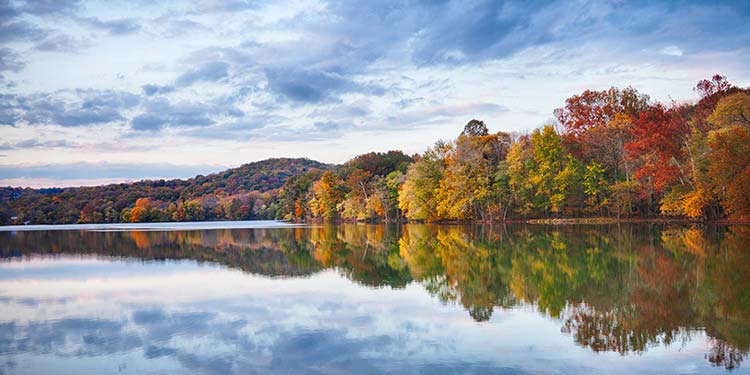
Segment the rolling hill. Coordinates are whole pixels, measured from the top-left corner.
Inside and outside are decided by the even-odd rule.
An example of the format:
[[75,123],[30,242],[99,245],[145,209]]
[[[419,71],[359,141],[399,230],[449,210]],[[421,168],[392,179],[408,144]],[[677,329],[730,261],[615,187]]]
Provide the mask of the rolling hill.
[[243,165],[205,176],[201,175],[188,179],[152,180],[87,187],[47,188],[43,189],[0,187],[0,224],[37,224],[91,222],[122,222],[122,211],[140,203],[149,215],[156,215],[153,220],[166,221],[172,219],[163,215],[184,215],[188,202],[198,202],[201,208],[191,207],[199,211],[187,214],[197,214],[196,219],[231,219],[274,218],[275,214],[272,204],[284,182],[291,176],[302,175],[314,170],[325,171],[335,169],[335,165],[326,164],[304,158],[273,158]]

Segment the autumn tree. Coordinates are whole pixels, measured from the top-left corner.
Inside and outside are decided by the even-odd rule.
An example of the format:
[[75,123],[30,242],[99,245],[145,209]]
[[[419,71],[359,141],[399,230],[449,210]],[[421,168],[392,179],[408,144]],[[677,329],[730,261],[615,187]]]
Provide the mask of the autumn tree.
[[445,169],[445,154],[451,147],[442,142],[438,142],[433,148],[427,151],[419,158],[414,163],[410,165],[406,173],[405,181],[401,187],[398,199],[399,207],[408,219],[413,220],[435,221],[440,219],[437,210],[438,201],[436,197]]
[[564,141],[574,155],[585,163],[595,160],[603,166],[607,172],[608,181],[631,180],[633,167],[629,162],[624,148],[631,140],[631,129],[633,125],[633,121],[639,117],[641,113],[649,108],[649,96],[640,93],[632,87],[624,89],[613,88],[602,91],[595,91],[587,90],[580,94],[567,99],[565,107],[555,109],[555,115],[564,128]]
[[135,206],[130,212],[129,221],[135,223],[148,221],[149,215],[149,210],[153,204],[149,198],[140,198],[136,200]]
[[[717,74],[710,79],[705,79],[696,84],[695,91],[700,92],[701,98],[688,112],[686,136],[681,138],[682,147],[685,157],[683,178],[677,183],[673,184],[664,197],[661,208],[665,214],[685,216],[695,219],[717,218],[722,215],[720,201],[724,196],[721,188],[716,189],[716,184],[711,180],[718,176],[719,168],[715,158],[720,154],[714,154],[714,146],[724,147],[730,145],[722,140],[726,138],[720,134],[711,135],[715,131],[720,131],[735,120],[742,121],[742,106],[743,100],[741,94],[747,92],[730,84],[725,77]],[[724,100],[721,109],[717,105]],[[714,140],[713,146],[709,140]],[[724,102],[725,97],[730,99]],[[712,169],[715,173],[709,174]]]
[[182,208],[184,212],[184,221],[200,221],[205,219],[205,215],[206,213],[205,209],[198,200],[190,200],[182,203]]
[[338,206],[343,199],[345,191],[340,179],[333,171],[326,171],[319,180],[314,183],[312,189],[313,196],[310,202],[310,208],[313,216],[323,218],[328,220],[338,217]]
[[282,191],[281,196],[283,200],[285,211],[290,218],[299,219],[304,219],[310,215],[310,211],[308,205],[310,190],[314,182],[320,178],[323,172],[317,169],[313,169],[305,174],[296,176],[292,176],[287,179],[282,187]]
[[438,215],[446,218],[460,220],[472,219],[485,221],[493,219],[493,213],[497,208],[496,204],[499,192],[496,188],[495,179],[499,165],[506,157],[510,143],[510,135],[503,133],[489,135],[484,122],[472,120],[465,127],[453,146],[446,155],[445,161],[446,167],[437,192],[438,203],[437,207]]
[[559,212],[562,203],[564,203],[562,198],[563,194],[556,180],[563,169],[562,163],[563,159],[562,140],[559,134],[555,131],[553,127],[548,125],[541,129],[537,129],[532,133],[531,142],[533,149],[533,158],[534,164],[529,174],[529,178],[534,190],[534,205],[545,212]]
[[683,146],[684,139],[689,133],[688,124],[683,115],[684,109],[680,106],[670,109],[661,104],[657,103],[641,113],[631,130],[633,138],[625,147],[631,160],[640,160],[640,165],[635,174],[635,178],[652,187],[656,193],[661,193],[678,181],[685,178],[685,152]]
[[710,131],[708,141],[711,152],[708,157],[710,161],[707,174],[711,182],[711,186],[730,218],[737,220],[750,220],[750,123],[747,116],[750,112],[750,95],[743,93],[737,93],[721,99],[718,103],[714,112],[709,118],[709,122],[718,129]]

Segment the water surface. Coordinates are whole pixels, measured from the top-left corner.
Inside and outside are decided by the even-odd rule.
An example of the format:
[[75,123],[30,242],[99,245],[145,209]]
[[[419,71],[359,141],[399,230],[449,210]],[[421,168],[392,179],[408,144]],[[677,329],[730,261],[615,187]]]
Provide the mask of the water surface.
[[268,373],[447,374],[652,373],[749,373],[744,362],[750,345],[750,227],[695,228],[660,224],[589,226],[402,226],[356,225],[293,227],[265,222],[218,230],[215,223],[181,228],[177,225],[21,231],[0,232],[0,373]]

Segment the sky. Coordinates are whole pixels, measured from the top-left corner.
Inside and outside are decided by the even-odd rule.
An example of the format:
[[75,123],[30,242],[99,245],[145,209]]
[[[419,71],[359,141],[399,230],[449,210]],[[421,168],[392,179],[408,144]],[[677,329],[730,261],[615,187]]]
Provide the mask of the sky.
[[73,186],[156,178],[189,177],[272,157],[306,157],[328,163],[341,163],[364,152],[398,149],[410,154],[423,151],[437,140],[455,138],[470,119],[482,119],[492,131],[529,131],[552,120],[554,109],[563,106],[566,98],[588,89],[631,86],[663,103],[696,101],[695,83],[719,72],[737,86],[750,86],[750,1],[345,1],[110,1],[94,2],[49,0],[23,2],[0,0],[0,186]]

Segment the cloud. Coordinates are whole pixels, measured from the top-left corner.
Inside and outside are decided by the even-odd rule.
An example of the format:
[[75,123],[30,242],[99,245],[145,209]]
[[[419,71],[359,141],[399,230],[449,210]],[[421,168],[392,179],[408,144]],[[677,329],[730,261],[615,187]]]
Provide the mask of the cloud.
[[132,119],[131,124],[133,130],[142,131],[156,131],[161,129],[166,126],[179,128],[182,127],[203,127],[215,124],[214,117],[222,117],[237,118],[243,116],[245,113],[235,107],[231,101],[216,100],[209,102],[180,101],[173,103],[163,98],[150,99],[144,103],[145,111]]
[[23,2],[18,8],[18,11],[40,16],[58,16],[62,14],[71,14],[80,9],[80,0],[67,0],[63,1],[55,0],[28,0]]
[[263,3],[259,1],[245,0],[201,0],[193,2],[193,8],[191,12],[196,14],[211,13],[236,12],[249,9],[256,9]]
[[204,127],[186,129],[179,132],[179,134],[184,136],[202,139],[214,139],[237,140],[243,141],[255,138],[261,138],[268,135],[264,129],[273,124],[283,124],[290,121],[288,119],[280,116],[270,115],[245,116],[236,121],[220,123]]
[[106,31],[111,35],[116,36],[126,35],[140,31],[142,27],[139,21],[133,18],[125,18],[110,20],[104,20],[94,17],[82,17],[78,20],[92,27]]
[[20,4],[7,1],[0,2],[0,43],[9,42],[22,42],[37,41],[43,39],[49,34],[49,30],[43,28],[36,24],[23,19],[25,14],[30,14],[38,16],[43,16],[51,14],[66,14],[77,7],[76,1],[51,1],[45,0],[21,2]]
[[109,90],[78,90],[58,92],[53,94],[36,94],[27,96],[11,94],[4,96],[5,104],[0,106],[0,124],[14,126],[18,123],[22,122],[32,125],[55,125],[70,127],[101,124],[124,120],[123,111],[135,107],[141,99],[136,95],[125,92]]
[[209,31],[211,30],[204,25],[191,19],[175,19],[174,16],[164,16],[166,17],[161,17],[155,21],[159,23],[163,30],[162,35],[168,38],[179,38],[185,35],[186,32],[193,32],[191,33]]
[[47,34],[47,32],[33,24],[23,21],[13,21],[15,22],[0,23],[0,43],[31,41],[42,40]]
[[5,142],[0,144],[0,150],[26,149],[35,148],[70,148],[74,146],[74,145],[65,140],[55,140],[41,141],[36,138],[33,138],[13,143]]
[[329,121],[327,122],[315,122],[313,125],[314,129],[319,132],[325,133],[329,133],[333,132],[334,133],[338,132],[342,129],[342,125],[340,123],[336,122]]
[[15,126],[20,117],[20,115],[13,104],[14,99],[15,100],[16,96],[12,94],[0,94],[0,125],[6,125]]
[[175,81],[175,85],[179,87],[184,87],[189,86],[197,82],[214,82],[226,77],[229,75],[228,71],[229,67],[228,63],[221,61],[216,61],[203,64],[180,75]]
[[135,117],[131,120],[131,125],[134,130],[145,131],[151,131],[160,129],[170,121],[165,117],[158,116],[149,114],[143,114]]
[[21,70],[25,65],[24,61],[20,55],[9,48],[2,47],[4,48],[0,48],[0,73],[4,71],[8,71],[17,72]]
[[48,52],[60,52],[73,53],[88,45],[88,43],[63,34],[57,34],[59,35],[50,36],[36,44],[35,47],[38,50]]
[[143,92],[146,96],[150,96],[163,94],[167,94],[172,92],[176,89],[172,86],[162,86],[154,84],[146,84],[141,87]]
[[268,87],[271,91],[284,98],[295,102],[310,103],[316,103],[328,101],[335,101],[337,94],[348,93],[362,93],[381,96],[385,93],[385,88],[375,84],[361,84],[339,74],[314,70],[290,68],[271,68],[266,70],[266,76],[268,83]]

